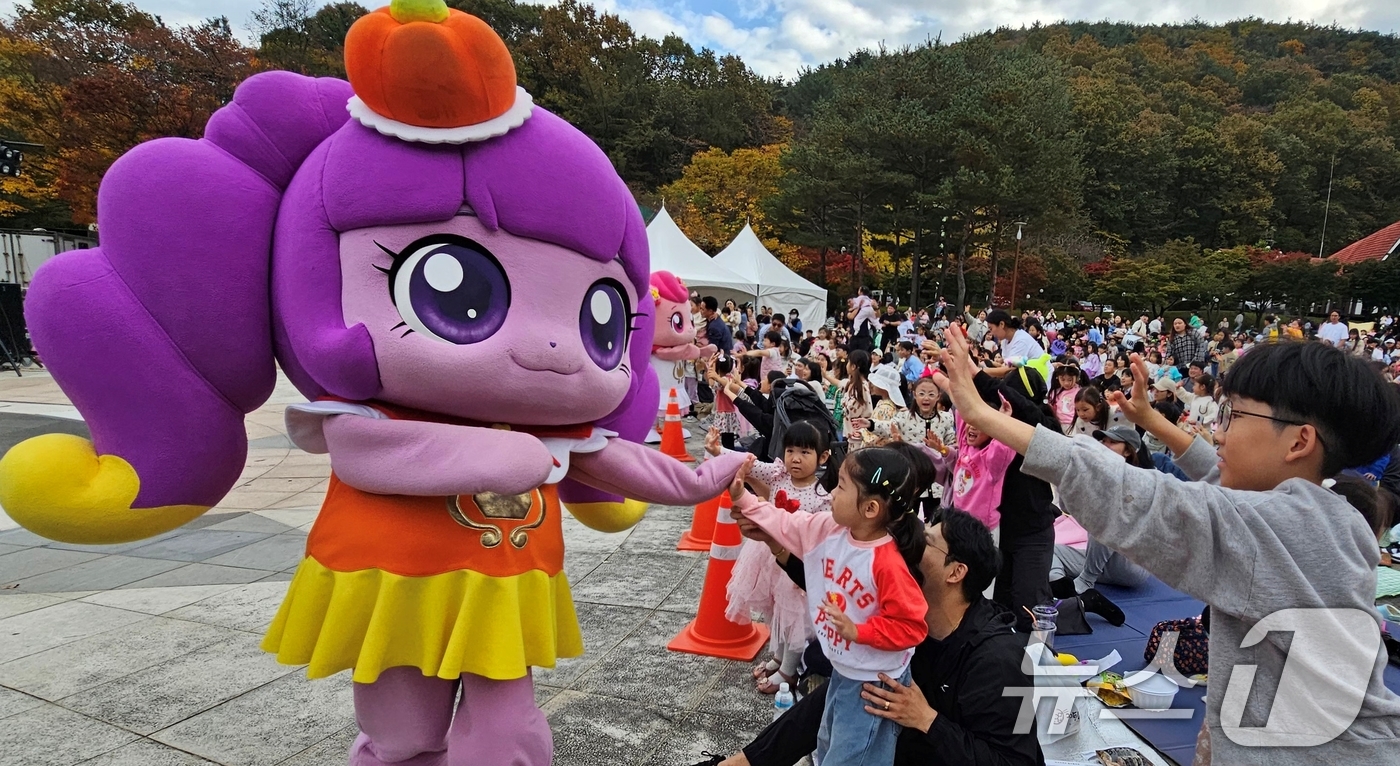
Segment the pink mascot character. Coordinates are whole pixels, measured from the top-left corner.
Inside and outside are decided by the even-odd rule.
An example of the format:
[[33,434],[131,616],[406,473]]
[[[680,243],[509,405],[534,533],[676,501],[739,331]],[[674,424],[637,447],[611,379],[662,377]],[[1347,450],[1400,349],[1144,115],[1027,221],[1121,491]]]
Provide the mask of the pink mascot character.
[[652,272],[650,279],[650,295],[655,308],[655,325],[652,344],[651,365],[657,376],[660,394],[656,432],[659,434],[670,390],[674,388],[681,411],[685,412],[692,404],[684,386],[685,362],[713,357],[717,350],[713,344],[697,345],[697,332],[689,312],[689,293],[683,282],[669,271]]
[[272,394],[277,363],[308,401],[287,410],[288,434],[306,452],[329,453],[333,476],[302,561],[263,645],[285,663],[306,664],[311,679],[352,671],[358,735],[350,764],[543,765],[552,761],[552,735],[532,696],[531,668],[582,654],[582,640],[563,566],[562,502],[587,525],[614,531],[634,524],[645,501],[686,506],[717,495],[731,481],[743,456],[707,462],[696,471],[639,444],[656,411],[656,383],[648,363],[653,317],[645,228],[632,195],[597,146],[519,89],[506,45],[486,24],[437,0],[397,0],[357,21],[345,43],[350,83],[277,72],[255,75],[210,119],[203,140],[161,139],[136,147],[111,167],[99,190],[102,248],[59,255],[37,271],[25,307],[37,347],[91,428],[93,440],[50,434],[19,443],[0,462],[0,502],[14,519],[38,534],[80,544],[138,540],[180,526],[217,504],[240,477],[248,447],[242,419]]

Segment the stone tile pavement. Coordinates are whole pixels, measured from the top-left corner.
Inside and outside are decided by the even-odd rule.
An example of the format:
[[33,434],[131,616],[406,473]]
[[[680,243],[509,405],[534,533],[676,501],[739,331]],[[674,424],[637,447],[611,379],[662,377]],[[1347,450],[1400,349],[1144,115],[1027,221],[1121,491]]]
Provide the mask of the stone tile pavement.
[[[293,449],[282,428],[282,410],[299,395],[283,379],[271,401],[248,418],[249,453],[241,481],[220,506],[187,526],[152,539],[110,547],[55,544],[16,527],[0,515],[0,762],[36,766],[273,766],[343,765],[355,731],[348,674],[309,682],[300,668],[280,665],[257,648],[300,558],[329,474],[329,460]],[[537,695],[552,724],[559,766],[606,764],[661,766],[694,763],[703,751],[729,752],[748,741],[771,718],[771,699],[753,692],[746,664],[667,652],[664,644],[693,617],[707,565],[703,555],[676,552],[673,545],[690,522],[690,508],[654,507],[639,527],[622,534],[597,533],[566,517],[567,566],[585,639],[586,654],[536,674]],[[0,451],[32,435],[57,431],[86,435],[85,427],[50,377],[39,371],[18,379],[0,374]]]
[[[329,476],[329,460],[292,448],[281,422],[285,406],[302,398],[283,378],[269,402],[246,419],[250,448],[239,484],[218,507],[186,526],[155,538],[116,546],[79,546],[54,543],[17,528],[0,509],[0,764],[39,766],[342,766],[355,733],[349,674],[310,682],[300,668],[280,665],[257,648],[299,560]],[[708,563],[702,554],[676,552],[673,545],[690,522],[690,508],[654,507],[635,529],[619,534],[598,533],[565,516],[566,564],[585,641],[585,655],[536,672],[536,696],[552,725],[558,766],[680,766],[700,760],[702,751],[730,753],[749,741],[771,718],[771,699],[754,692],[747,664],[668,652],[664,645],[694,616]],[[88,435],[80,417],[46,373],[30,371],[21,379],[0,372],[0,453],[29,436],[56,431]],[[1119,723],[1094,722],[1092,733],[1047,750],[1046,757],[1082,759],[1082,752],[1112,744],[1137,745],[1155,765],[1167,763]]]

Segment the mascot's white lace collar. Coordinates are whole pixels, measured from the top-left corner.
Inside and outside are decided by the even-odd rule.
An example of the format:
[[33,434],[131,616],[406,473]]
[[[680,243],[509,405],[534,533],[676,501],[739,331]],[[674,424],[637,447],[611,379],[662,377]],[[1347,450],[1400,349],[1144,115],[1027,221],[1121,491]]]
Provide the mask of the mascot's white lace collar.
[[434,144],[461,144],[487,140],[502,135],[524,123],[532,114],[534,107],[533,97],[522,87],[516,85],[516,96],[514,104],[505,112],[497,117],[476,124],[452,128],[431,128],[407,124],[376,113],[357,96],[350,98],[347,104],[348,111],[356,121],[384,135],[412,142]]

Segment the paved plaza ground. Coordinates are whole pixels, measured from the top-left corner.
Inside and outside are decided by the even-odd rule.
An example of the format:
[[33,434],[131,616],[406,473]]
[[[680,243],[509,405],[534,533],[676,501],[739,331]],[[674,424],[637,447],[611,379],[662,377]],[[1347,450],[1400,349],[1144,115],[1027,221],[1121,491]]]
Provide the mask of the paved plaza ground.
[[[153,539],[116,546],[73,546],[46,541],[0,518],[0,763],[28,766],[342,766],[355,731],[349,674],[308,682],[302,668],[280,665],[257,648],[304,550],[329,474],[329,460],[295,450],[285,436],[282,409],[301,397],[282,379],[271,401],[248,418],[249,456],[239,484],[219,506],[189,525]],[[705,575],[706,557],[673,549],[692,517],[690,508],[654,507],[635,529],[620,534],[598,534],[565,515],[566,565],[584,635],[586,654],[535,674],[538,700],[551,721],[559,766],[691,764],[705,751],[729,753],[750,740],[771,718],[771,699],[754,692],[748,664],[668,652],[664,646],[694,615]],[[58,431],[86,435],[85,427],[49,375],[0,373],[0,451],[34,434]],[[1098,722],[1077,750],[1137,740],[1117,722]]]

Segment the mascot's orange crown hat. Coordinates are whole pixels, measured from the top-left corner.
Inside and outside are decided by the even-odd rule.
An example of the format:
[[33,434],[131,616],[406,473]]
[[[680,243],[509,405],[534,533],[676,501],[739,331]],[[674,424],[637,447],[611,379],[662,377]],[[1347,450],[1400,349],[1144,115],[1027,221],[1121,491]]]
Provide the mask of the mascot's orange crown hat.
[[443,0],[393,0],[390,5],[365,15],[352,25],[345,42],[346,72],[355,94],[347,106],[353,119],[381,133],[408,141],[428,143],[463,143],[494,138],[522,124],[532,114],[533,99],[517,82],[513,61],[502,39],[481,19],[447,6]]

